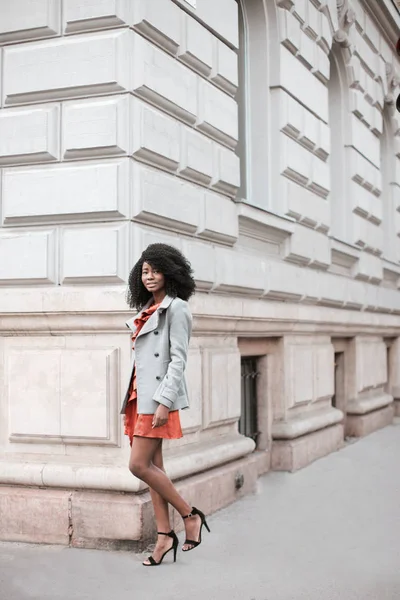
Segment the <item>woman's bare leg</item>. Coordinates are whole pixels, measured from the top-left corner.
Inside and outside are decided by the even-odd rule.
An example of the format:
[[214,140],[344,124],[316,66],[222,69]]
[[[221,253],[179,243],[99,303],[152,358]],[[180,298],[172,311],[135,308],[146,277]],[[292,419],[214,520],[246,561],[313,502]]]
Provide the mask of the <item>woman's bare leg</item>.
[[[155,515],[157,531],[166,533],[171,531],[168,504],[161,495],[151,488],[149,488]],[[173,540],[169,537],[163,535],[159,535],[152,556],[158,563],[164,553],[173,546]],[[163,462],[162,449],[162,439],[161,439],[153,457],[153,464],[165,473]],[[149,561],[145,561],[146,564],[150,564]]]
[[[150,492],[154,510],[157,527],[157,531],[164,532],[166,533],[171,531],[168,504],[164,498],[160,494],[150,487]],[[154,454],[152,462],[156,467],[165,473],[162,451],[162,438]]]
[[172,505],[179,513],[182,517],[191,512],[191,506],[181,497],[164,471],[154,465],[153,459],[161,440],[156,438],[134,437],[133,440],[130,459],[129,468],[133,475],[134,475],[146,483],[168,503]]
[[[167,505],[170,504],[175,508],[182,517],[187,515],[191,512],[192,508],[179,494],[171,481],[163,470],[154,464],[154,459],[162,441],[157,438],[147,438],[135,436],[133,440],[129,465],[130,472],[137,477],[149,485],[150,489],[161,497]],[[201,522],[200,517],[196,515],[192,518],[184,520],[186,533],[188,539],[198,539]],[[158,560],[156,556],[153,557]]]

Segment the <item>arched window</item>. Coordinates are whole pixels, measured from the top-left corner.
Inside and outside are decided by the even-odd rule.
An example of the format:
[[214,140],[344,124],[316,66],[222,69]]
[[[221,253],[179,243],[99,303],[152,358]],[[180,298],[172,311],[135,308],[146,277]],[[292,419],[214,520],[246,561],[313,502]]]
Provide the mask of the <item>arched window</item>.
[[396,220],[396,212],[394,188],[396,184],[395,161],[394,132],[392,122],[393,107],[386,103],[383,114],[383,132],[381,137],[380,152],[381,171],[382,181],[382,193],[381,197],[382,203],[383,252],[383,257],[388,260],[397,263],[399,259],[397,249]]
[[348,85],[345,66],[340,47],[334,44],[330,56],[330,76],[328,88],[329,96],[329,121],[331,136],[331,150],[329,159],[331,178],[330,204],[331,208],[331,236],[341,241],[351,242],[351,207],[347,192],[346,141],[346,121],[348,113],[347,93]]
[[246,49],[247,45],[246,38],[246,27],[244,21],[244,16],[241,3],[239,1],[239,42],[238,63],[239,81],[236,99],[238,103],[239,115],[239,138],[237,148],[237,154],[240,160],[240,174],[241,184],[237,195],[238,199],[247,201],[247,167],[248,161],[247,154],[248,154],[246,141],[247,121],[247,109],[246,92],[248,89],[246,78],[248,72],[247,67],[247,54]]
[[268,119],[269,113],[269,74],[268,61],[269,53],[267,5],[272,3],[261,0],[238,0],[239,8],[239,86],[237,96],[239,107],[239,140],[237,152],[241,160],[241,185],[237,199],[266,209],[270,208],[269,181],[268,177],[269,165],[269,150],[270,136]]

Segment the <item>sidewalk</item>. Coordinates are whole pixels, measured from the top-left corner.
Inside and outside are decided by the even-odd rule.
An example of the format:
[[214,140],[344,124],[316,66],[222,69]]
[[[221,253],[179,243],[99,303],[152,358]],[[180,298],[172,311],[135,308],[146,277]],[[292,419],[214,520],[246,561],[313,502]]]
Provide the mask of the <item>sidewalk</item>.
[[260,480],[258,493],[242,500],[211,517],[209,521],[212,533],[204,532],[203,544],[192,552],[185,554],[179,552],[177,565],[170,564],[171,558],[159,568],[145,568],[140,563],[142,556],[124,553],[0,543],[0,600],[222,600],[400,600],[400,419],[396,424],[359,441],[295,474],[270,473]]

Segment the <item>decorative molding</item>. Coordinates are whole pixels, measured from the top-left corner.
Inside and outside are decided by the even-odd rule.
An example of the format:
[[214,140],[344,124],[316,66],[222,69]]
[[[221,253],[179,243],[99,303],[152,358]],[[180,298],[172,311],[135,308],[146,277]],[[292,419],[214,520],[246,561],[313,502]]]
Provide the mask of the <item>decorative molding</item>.
[[[368,334],[373,336],[400,337],[400,323],[397,309],[391,315],[381,309],[379,314],[375,314],[373,321],[370,312],[347,310],[353,306],[358,309],[360,305],[348,302],[345,309],[331,310],[332,303],[327,301],[328,309],[324,306],[295,305],[282,303],[264,302],[250,297],[246,300],[247,314],[243,315],[243,298],[231,296],[228,302],[225,294],[214,295],[214,307],[211,311],[208,303],[212,296],[207,292],[198,292],[192,306],[194,318],[193,343],[197,336],[206,336],[216,337],[222,334],[249,338],[276,337],[286,334],[292,334],[295,328],[296,334],[324,334],[338,337]],[[125,321],[132,316],[132,312],[112,309],[93,312],[88,312],[77,308],[75,312],[35,312],[24,314],[15,312],[7,314],[3,312],[0,317],[0,330],[3,337],[10,336],[42,335],[46,336],[91,334],[95,331],[96,335],[113,333],[126,334]],[[99,294],[97,287],[94,293]]]
[[[103,435],[79,432],[80,423],[71,428],[71,423],[64,424],[63,411],[67,407],[68,391],[61,388],[52,392],[56,400],[58,394],[58,407],[60,423],[60,431],[49,433],[39,431],[42,423],[38,424],[38,431],[24,431],[24,426],[18,422],[18,411],[15,416],[16,424],[11,418],[12,414],[11,402],[12,394],[8,397],[10,408],[10,427],[17,425],[17,429],[11,429],[8,442],[16,444],[20,443],[60,445],[110,446],[119,447],[119,419],[118,414],[120,399],[119,389],[120,371],[120,350],[116,348],[102,349],[94,347],[89,349],[85,348],[52,348],[48,352],[60,360],[58,377],[62,380],[62,376],[66,369],[61,366],[63,356],[71,359],[71,355],[81,353],[84,358],[88,353],[97,354],[105,365],[105,378],[104,399],[104,418],[100,425],[104,431]],[[11,347],[8,356],[25,356],[25,361],[29,366],[29,357],[31,353],[41,354],[44,350],[41,346],[32,348],[25,345],[20,347],[16,346]],[[7,392],[10,384],[6,383]],[[69,433],[65,433],[65,426],[67,431],[70,429]]]
[[4,102],[4,106],[31,104],[54,101],[64,99],[69,99],[80,98],[84,99],[90,96],[106,95],[126,91],[124,87],[115,82],[110,83],[76,86],[33,92],[10,94],[6,94]]
[[[7,460],[0,461],[0,485],[19,485],[55,487],[57,488],[103,490],[130,492],[136,493],[144,491],[147,486],[137,478],[132,476],[126,466],[112,465],[96,465],[85,463],[72,463],[43,461],[39,462],[23,462],[9,455]],[[191,445],[185,452],[175,455],[167,456],[165,460],[169,475],[173,480],[191,476],[247,456],[254,451],[254,440],[237,434],[228,436],[216,437],[213,444],[209,440]]]
[[335,32],[334,36],[334,40],[340,45],[345,48],[349,48],[351,44],[349,37],[350,30],[352,26],[356,20],[356,14],[352,6],[348,0],[337,0],[338,19],[339,23],[339,29]]
[[360,249],[335,239],[331,237],[331,258],[332,264],[341,269],[341,275],[345,274],[350,277],[351,271],[354,266],[359,260],[360,253]]
[[275,215],[257,207],[249,205],[245,203],[238,203],[239,235],[248,237],[269,244],[276,246],[280,249],[281,244],[295,231],[295,222],[290,218]]
[[349,400],[347,404],[347,414],[361,415],[368,414],[368,413],[390,405],[393,401],[393,397],[391,395],[384,393],[380,390],[377,396],[362,398],[359,397],[355,399]]
[[71,21],[66,21],[64,31],[66,35],[71,34],[77,34],[94,30],[98,30],[109,29],[129,25],[116,14],[114,15],[107,15]]
[[396,89],[400,83],[400,77],[393,64],[387,62],[385,66],[386,67],[387,89],[387,94],[385,95],[384,102],[389,105],[395,105],[395,95]]
[[286,421],[277,421],[272,424],[272,435],[273,439],[294,439],[303,435],[317,431],[326,427],[341,423],[343,419],[343,413],[338,409],[331,407],[331,408],[320,410],[310,413],[306,416],[298,418],[291,418]]
[[213,69],[210,79],[213,83],[229,95],[234,96],[238,90],[238,86],[233,83],[224,77],[224,76],[217,73]]
[[295,1],[293,0],[277,0],[277,6],[281,8],[285,9],[289,11],[295,6]]
[[157,92],[152,90],[144,84],[133,90],[133,94],[141,99],[146,101],[169,114],[176,117],[189,125],[194,125],[196,121],[196,116],[163,96]]

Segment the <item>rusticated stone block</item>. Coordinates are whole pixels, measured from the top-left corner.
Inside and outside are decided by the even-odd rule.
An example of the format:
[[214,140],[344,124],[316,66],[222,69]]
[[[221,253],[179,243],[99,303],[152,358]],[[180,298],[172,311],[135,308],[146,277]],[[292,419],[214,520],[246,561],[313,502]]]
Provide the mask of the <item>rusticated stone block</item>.
[[[2,233],[0,236],[0,283],[6,284],[11,283],[14,285],[21,283],[55,283],[57,278],[57,266],[55,256],[55,235],[54,230],[42,230],[33,232]],[[24,257],[23,261],[20,257]]]
[[273,441],[272,448],[272,470],[293,472],[304,467],[318,459],[323,457],[339,449],[343,444],[343,425],[338,424],[307,435],[305,435],[293,440],[281,440]]
[[72,534],[71,542],[74,547],[97,548],[131,548],[138,549],[149,540],[153,532],[150,512],[146,511],[146,506],[150,507],[151,502],[149,493],[139,496],[131,494],[83,491],[72,493],[72,508],[71,512]]
[[0,490],[0,539],[6,541],[42,543],[68,545],[69,541],[69,503],[71,495],[69,491],[2,486]]
[[346,435],[352,437],[363,437],[386,426],[391,424],[393,420],[395,409],[393,405],[391,405],[384,408],[362,415],[347,415],[346,424]]
[[60,33],[60,24],[61,0],[37,0],[33,3],[25,0],[14,0],[11,2],[0,2],[0,43],[14,43],[31,39],[53,36]]
[[130,89],[131,73],[129,58],[133,51],[134,33],[130,31],[117,31],[110,32],[67,38],[58,38],[24,46],[10,46],[5,48],[3,54],[3,101],[5,105],[23,103],[41,100],[50,100],[125,90]]

